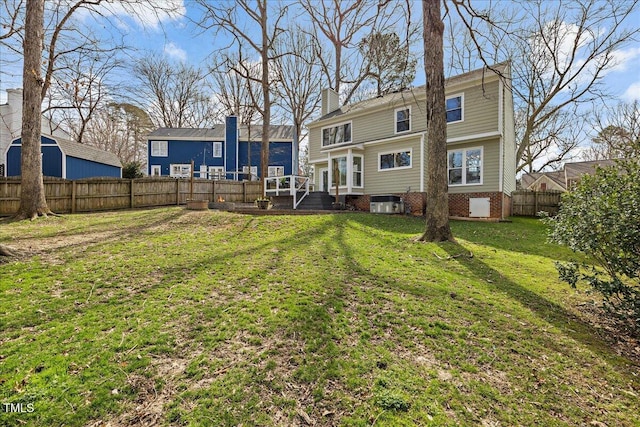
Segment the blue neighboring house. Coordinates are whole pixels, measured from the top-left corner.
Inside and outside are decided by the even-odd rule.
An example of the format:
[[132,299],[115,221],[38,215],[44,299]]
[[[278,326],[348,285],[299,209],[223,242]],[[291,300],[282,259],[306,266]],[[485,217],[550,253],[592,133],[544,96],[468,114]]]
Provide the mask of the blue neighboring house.
[[[253,180],[263,176],[260,164],[262,126],[239,126],[238,118],[234,116],[226,117],[225,123],[209,128],[160,128],[148,135],[148,175],[153,176],[190,177],[191,172],[191,161],[194,161],[195,177],[212,179]],[[280,176],[297,174],[298,156],[297,144],[294,137],[294,127],[287,125],[271,125],[269,139],[269,163],[267,176]]]
[[[90,146],[73,142],[52,136],[41,135],[41,146],[43,169],[43,176],[58,177],[72,180],[93,177],[113,177],[122,178],[122,166],[120,160],[115,154]],[[22,142],[19,138],[12,141],[6,151],[7,176],[21,176],[21,154]]]

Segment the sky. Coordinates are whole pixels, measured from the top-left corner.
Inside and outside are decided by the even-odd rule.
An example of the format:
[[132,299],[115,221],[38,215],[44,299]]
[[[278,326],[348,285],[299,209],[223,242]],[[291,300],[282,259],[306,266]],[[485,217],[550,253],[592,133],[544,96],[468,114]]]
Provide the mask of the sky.
[[[121,4],[111,5],[109,10],[103,10],[104,19],[108,19],[111,26],[102,25],[100,21],[93,21],[90,16],[81,14],[76,18],[93,25],[107,37],[109,32],[117,31],[125,34],[123,42],[137,49],[135,55],[145,52],[153,52],[174,60],[195,65],[203,65],[211,60],[208,57],[214,49],[228,43],[226,36],[212,31],[202,32],[195,29],[192,21],[198,19],[196,6],[192,0],[159,0],[165,4],[176,6],[177,13],[170,15],[160,15],[154,8],[137,5],[136,16]],[[605,83],[613,94],[621,101],[640,100],[640,40],[626,46],[616,54],[617,65],[606,74]],[[0,104],[6,102],[6,88],[21,87],[22,70],[17,66],[4,66],[0,76]],[[424,84],[424,73],[419,65],[415,85]],[[10,55],[3,47],[0,51],[0,58]],[[640,23],[640,9],[634,13],[637,17],[635,21]],[[416,16],[421,11],[417,6]],[[130,78],[129,74],[122,78]]]

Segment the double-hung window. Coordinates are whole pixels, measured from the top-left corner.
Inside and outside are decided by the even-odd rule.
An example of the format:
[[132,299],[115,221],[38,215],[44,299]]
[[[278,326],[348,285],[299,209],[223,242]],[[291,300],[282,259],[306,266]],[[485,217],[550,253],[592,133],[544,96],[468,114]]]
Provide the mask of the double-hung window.
[[411,111],[409,107],[403,107],[395,110],[395,133],[399,133],[409,131],[411,130],[410,115]]
[[154,157],[167,157],[168,155],[168,141],[151,141],[151,156]]
[[212,156],[215,158],[221,158],[222,156],[222,142],[220,141],[214,141],[213,143],[213,147]]
[[462,94],[446,98],[446,119],[447,123],[451,123],[463,121],[464,116],[463,113],[463,104],[464,100]]
[[481,147],[472,148],[448,151],[448,184],[452,186],[459,185],[477,185],[482,184],[482,165],[483,151]]
[[411,168],[411,160],[412,154],[410,149],[392,152],[382,153],[379,154],[379,170],[387,170],[394,169]]

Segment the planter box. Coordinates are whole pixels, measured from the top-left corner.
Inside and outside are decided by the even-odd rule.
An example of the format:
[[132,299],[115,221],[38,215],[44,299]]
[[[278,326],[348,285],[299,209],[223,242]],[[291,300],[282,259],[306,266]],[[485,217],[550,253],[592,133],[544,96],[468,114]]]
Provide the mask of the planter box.
[[207,200],[187,200],[186,204],[186,208],[189,210],[207,210],[208,208],[209,201]]
[[259,209],[267,209],[269,208],[271,203],[270,200],[256,200],[256,204]]

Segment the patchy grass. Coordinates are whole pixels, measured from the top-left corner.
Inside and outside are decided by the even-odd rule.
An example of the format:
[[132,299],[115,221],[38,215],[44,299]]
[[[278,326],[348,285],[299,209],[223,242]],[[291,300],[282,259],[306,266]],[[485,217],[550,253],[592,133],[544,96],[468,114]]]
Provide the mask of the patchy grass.
[[[421,219],[363,214],[257,217],[169,208],[155,210],[68,216],[29,223],[0,223],[0,241],[29,254],[0,268],[0,425],[81,426],[171,425],[360,426],[480,426],[545,425],[639,426],[639,355],[620,355],[619,347],[582,308],[594,305],[593,297],[574,292],[558,280],[552,261],[573,256],[565,249],[545,242],[545,226],[533,219],[519,219],[503,224],[453,222],[457,243],[426,244],[413,241],[424,227]],[[24,413],[7,413],[5,404],[22,405]]]

